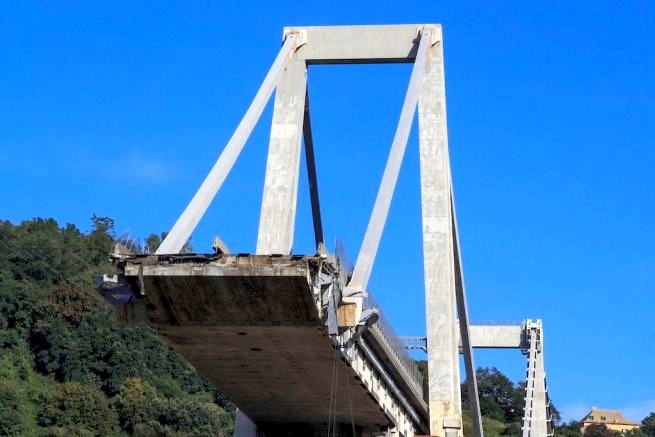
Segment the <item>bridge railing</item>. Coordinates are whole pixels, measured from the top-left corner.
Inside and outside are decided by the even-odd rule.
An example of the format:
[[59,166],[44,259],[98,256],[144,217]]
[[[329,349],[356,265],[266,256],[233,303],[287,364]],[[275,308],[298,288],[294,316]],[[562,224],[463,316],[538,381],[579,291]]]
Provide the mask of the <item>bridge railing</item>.
[[369,291],[364,299],[364,304],[365,308],[377,308],[379,311],[379,317],[376,323],[370,329],[381,335],[377,336],[382,339],[386,346],[389,352],[391,352],[411,379],[410,383],[414,386],[415,390],[422,395],[424,385],[423,380],[423,376],[418,367],[414,359],[412,358],[404,347],[399,337],[395,332],[391,324],[384,315],[380,306],[376,301]]
[[402,337],[398,337],[404,349],[415,350],[421,350],[427,353],[427,337],[408,337],[404,336]]
[[473,321],[469,322],[469,326],[520,326],[524,324],[524,321],[517,321],[513,320],[515,321]]

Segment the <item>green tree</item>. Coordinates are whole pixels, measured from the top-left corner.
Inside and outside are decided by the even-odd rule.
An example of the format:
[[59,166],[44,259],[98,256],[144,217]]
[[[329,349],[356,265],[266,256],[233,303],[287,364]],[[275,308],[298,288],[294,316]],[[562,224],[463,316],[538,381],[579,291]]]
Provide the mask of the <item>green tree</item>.
[[635,429],[624,431],[622,434],[623,437],[650,437],[640,428],[635,428]]
[[88,284],[69,283],[59,285],[42,300],[38,310],[38,316],[40,320],[50,321],[56,318],[61,318],[67,323],[73,326],[79,326],[86,314],[91,311],[97,309],[105,309],[106,305],[96,290]]
[[[494,367],[490,368],[478,368],[476,374],[481,412],[483,416],[493,419],[505,422],[513,422],[521,419],[523,415],[523,409],[524,387],[520,384],[514,385],[507,377]],[[463,403],[468,403],[468,393],[465,382],[462,386],[462,399]]]
[[13,357],[6,355],[0,365],[0,373],[2,377],[0,380],[0,435],[20,435],[28,433],[33,430],[36,424],[25,392],[22,383],[21,378],[16,374],[17,370],[10,361]]
[[566,424],[562,424],[556,427],[555,432],[556,436],[567,437],[581,437],[581,425],[579,421],[571,421]]
[[36,219],[23,222],[12,230],[3,242],[7,252],[8,269],[13,275],[13,279],[24,282],[33,281],[44,284],[61,282],[66,273],[62,260],[64,249],[61,239],[61,233],[56,222],[52,219]]
[[[151,234],[144,240],[145,248],[147,248],[148,253],[154,253],[159,247],[168,234],[168,232],[163,232],[158,235],[154,233]],[[191,238],[189,238],[180,251],[180,253],[187,254],[194,253],[194,249],[191,242]]]
[[559,411],[551,401],[550,406],[550,412],[552,419],[554,427],[555,426],[559,425],[561,423],[562,419],[561,415]]
[[110,435],[122,432],[134,435],[155,436],[230,435],[233,424],[234,407],[151,328],[143,326],[124,326],[116,322],[113,309],[97,294],[92,281],[98,273],[114,271],[106,258],[114,239],[114,222],[111,218],[94,216],[92,232],[86,234],[70,223],[61,229],[54,219],[34,219],[15,225],[7,221],[0,221],[0,435],[22,435],[77,436]]
[[91,218],[93,227],[92,226],[91,237],[95,234],[99,234],[106,235],[113,237],[115,233],[115,221],[111,218],[107,217],[103,217],[93,214]]
[[610,431],[604,423],[595,423],[586,427],[584,431],[584,437],[616,437],[622,435],[615,431]]
[[161,244],[161,243],[165,237],[165,233],[162,233],[161,236],[153,233],[154,234],[151,234],[146,238],[144,242],[148,252],[153,253],[158,249]]
[[117,421],[115,414],[109,407],[107,400],[103,394],[92,386],[73,382],[59,385],[48,397],[39,418],[42,425],[49,425],[66,429],[72,434],[83,435],[90,433],[94,435],[107,435],[113,431]]
[[116,397],[116,407],[119,417],[121,425],[124,429],[130,432],[134,432],[135,426],[150,419],[146,414],[146,406],[151,399],[158,397],[156,388],[137,377],[126,378],[119,388],[119,393]]
[[189,435],[200,436],[210,435],[219,436],[227,436],[231,430],[224,429],[226,414],[223,410],[213,404],[195,400],[192,398],[187,397],[185,398],[150,398],[146,407],[146,412],[152,419],[156,420],[168,430],[186,433]]
[[32,325],[38,297],[36,292],[23,284],[10,279],[0,271],[0,357],[2,348],[8,348],[16,345],[21,338],[26,338],[27,333]]
[[0,435],[34,435],[38,433],[37,412],[42,406],[43,400],[53,387],[53,383],[46,378],[33,372],[32,362],[33,356],[23,340],[9,350],[5,349],[5,352],[0,360]]
[[94,214],[91,219],[92,221],[92,230],[89,235],[90,249],[90,260],[93,264],[98,265],[107,261],[109,253],[111,252],[115,237],[115,224],[113,219],[106,217],[101,217]]
[[185,243],[180,251],[180,253],[187,254],[194,253],[194,248],[192,242],[191,243],[192,238],[190,236],[189,238]]
[[655,437],[655,412],[651,412],[649,415],[642,420],[641,430],[646,436],[651,437]]
[[68,225],[63,229],[59,228],[56,221],[52,219],[34,219],[15,226],[8,222],[1,222],[0,229],[0,264],[1,270],[7,278],[16,280],[23,283],[31,283],[41,288],[66,281],[83,280],[89,280],[92,278],[80,276],[92,265],[100,265],[91,261],[94,245],[88,237],[84,235],[73,225]]
[[502,434],[503,436],[518,437],[522,436],[522,421],[514,421],[516,422],[511,422],[507,425]]
[[25,432],[23,425],[25,421],[20,410],[20,401],[16,386],[6,381],[2,381],[0,384],[0,435],[4,436],[19,435]]

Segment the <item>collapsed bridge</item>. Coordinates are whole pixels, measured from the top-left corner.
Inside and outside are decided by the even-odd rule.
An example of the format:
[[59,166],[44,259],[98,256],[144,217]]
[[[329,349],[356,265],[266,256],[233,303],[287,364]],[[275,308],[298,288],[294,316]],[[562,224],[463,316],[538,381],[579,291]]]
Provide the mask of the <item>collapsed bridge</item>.
[[[347,274],[336,258],[317,256],[218,255],[214,256],[148,256],[127,258],[123,264],[128,285],[144,299],[148,320],[170,344],[180,352],[264,431],[276,436],[280,429],[293,430],[300,435],[313,435],[307,430],[344,427],[354,423],[359,434],[375,435],[390,427],[397,427],[406,436],[417,430],[427,433],[428,411],[424,397],[422,375],[395,336],[384,332],[383,316],[375,307],[365,308],[357,319],[357,308],[364,305],[363,299],[343,296]],[[346,300],[354,303],[338,305]]]
[[[155,254],[135,255],[119,250],[114,254],[129,292],[144,301],[147,319],[173,347],[178,350],[241,409],[242,435],[322,436],[326,435],[365,436],[428,434],[443,437],[454,437],[462,435],[459,354],[464,356],[474,435],[483,436],[472,349],[481,338],[469,323],[448,153],[442,37],[440,25],[423,25],[306,27],[284,29],[283,45],[246,114],[210,172]],[[306,81],[308,65],[353,63],[414,63],[409,86],[363,243],[354,266],[325,250]],[[368,282],[389,209],[417,106],[418,110],[422,222],[429,380],[426,384],[368,290]],[[215,254],[203,255],[180,253],[230,171],[273,91],[276,91],[256,254],[233,254],[218,242]],[[304,142],[317,252],[303,256],[292,255],[301,146]],[[524,437],[545,437],[548,419],[543,374],[535,371],[528,377],[529,417],[524,423]],[[531,362],[538,364],[542,341],[535,338]]]

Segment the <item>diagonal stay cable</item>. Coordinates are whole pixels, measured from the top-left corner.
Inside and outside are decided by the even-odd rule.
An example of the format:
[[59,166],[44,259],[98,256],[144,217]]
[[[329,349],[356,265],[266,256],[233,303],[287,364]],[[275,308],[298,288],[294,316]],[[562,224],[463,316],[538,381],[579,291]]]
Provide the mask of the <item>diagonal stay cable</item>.
[[390,205],[402,162],[412,124],[418,101],[420,87],[426,68],[426,54],[431,41],[432,29],[424,29],[421,33],[418,49],[401,113],[400,119],[396,131],[373,209],[359,254],[357,259],[352,277],[348,286],[356,290],[365,291],[379,244],[382,232],[387,218]]
[[284,70],[286,61],[298,46],[299,39],[298,34],[290,34],[286,38],[282,47],[252,102],[244,116],[216,162],[198,190],[158,249],[154,254],[175,254],[179,252],[190,236],[217,193],[237,159],[280,79]]

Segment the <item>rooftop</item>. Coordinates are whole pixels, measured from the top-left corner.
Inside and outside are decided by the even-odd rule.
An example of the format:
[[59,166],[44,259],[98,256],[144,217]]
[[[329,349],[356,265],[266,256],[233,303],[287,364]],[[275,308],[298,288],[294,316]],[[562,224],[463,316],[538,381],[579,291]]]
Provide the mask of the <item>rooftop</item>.
[[581,421],[586,424],[595,423],[620,424],[625,425],[632,425],[639,426],[639,424],[635,422],[630,419],[623,417],[621,412],[618,410],[608,410],[592,407],[592,410],[586,415],[585,415]]

